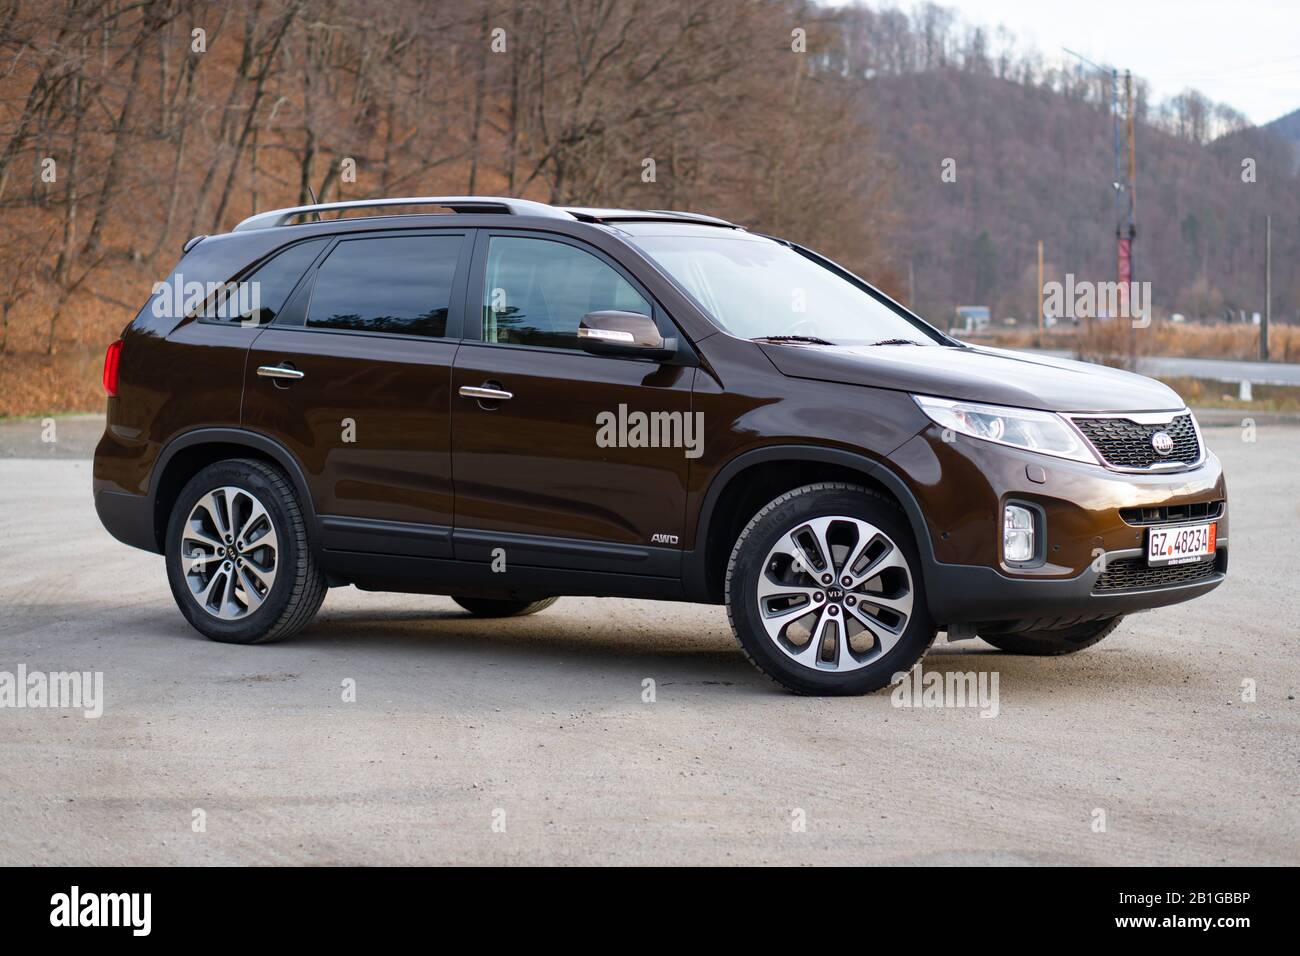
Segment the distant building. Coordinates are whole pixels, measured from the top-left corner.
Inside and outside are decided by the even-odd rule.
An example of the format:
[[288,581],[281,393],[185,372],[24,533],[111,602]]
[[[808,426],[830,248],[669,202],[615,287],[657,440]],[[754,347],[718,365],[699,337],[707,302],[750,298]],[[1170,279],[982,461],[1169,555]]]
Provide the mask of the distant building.
[[962,334],[973,334],[987,331],[990,323],[990,309],[986,306],[960,306],[955,309],[956,317],[956,322],[949,330]]

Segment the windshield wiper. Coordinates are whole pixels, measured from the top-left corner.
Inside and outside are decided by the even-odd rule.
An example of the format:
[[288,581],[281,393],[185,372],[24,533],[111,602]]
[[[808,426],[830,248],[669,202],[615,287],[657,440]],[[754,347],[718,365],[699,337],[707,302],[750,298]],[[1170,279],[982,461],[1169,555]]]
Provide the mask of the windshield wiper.
[[799,342],[811,344],[826,345],[834,345],[835,343],[829,341],[815,336],[797,335],[773,335],[756,337],[751,341],[782,342]]
[[908,345],[914,345],[919,346],[923,344],[906,338],[890,338],[870,343],[870,347],[879,346]]

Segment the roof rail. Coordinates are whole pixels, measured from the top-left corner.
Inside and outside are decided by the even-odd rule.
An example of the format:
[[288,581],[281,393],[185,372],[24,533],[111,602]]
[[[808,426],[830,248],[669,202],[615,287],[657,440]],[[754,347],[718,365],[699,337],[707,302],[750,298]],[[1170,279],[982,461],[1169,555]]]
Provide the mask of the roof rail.
[[659,221],[702,224],[739,228],[736,224],[719,218],[702,214],[670,210],[642,210],[588,207],[564,207],[564,211],[568,212],[581,221],[603,223]]
[[736,227],[736,224],[721,218],[703,214],[671,210],[649,210],[653,212],[685,221],[724,226]]
[[297,216],[334,210],[420,205],[440,206],[456,212],[505,213],[515,215],[527,215],[574,220],[572,214],[548,204],[522,199],[474,196],[452,197],[419,197],[370,199],[341,201],[284,208],[257,214],[245,219],[235,226],[234,231],[245,231],[286,225]]

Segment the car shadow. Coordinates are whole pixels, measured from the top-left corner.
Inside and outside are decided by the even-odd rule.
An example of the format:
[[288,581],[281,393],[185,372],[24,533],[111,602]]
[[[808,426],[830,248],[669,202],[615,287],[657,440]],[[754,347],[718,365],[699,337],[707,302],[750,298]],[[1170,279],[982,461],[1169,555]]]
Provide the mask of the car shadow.
[[343,609],[323,612],[292,640],[278,646],[331,653],[373,653],[400,662],[499,667],[540,676],[558,671],[569,677],[583,675],[600,679],[618,676],[639,682],[650,676],[661,687],[676,685],[719,686],[767,695],[777,688],[747,662],[723,621],[700,632],[673,627],[652,619],[619,620],[606,627],[558,614],[543,613],[515,618],[480,618],[452,609],[397,609],[387,610]]
[[[517,618],[480,619],[454,608],[324,608],[315,620],[289,641],[254,647],[214,644],[184,623],[174,608],[132,605],[99,610],[97,627],[80,634],[111,654],[112,644],[130,636],[146,640],[145,654],[166,654],[166,647],[206,648],[205,658],[269,671],[298,671],[306,657],[325,664],[345,659],[351,667],[410,668],[434,674],[494,669],[492,681],[508,675],[512,681],[529,685],[589,679],[640,684],[647,677],[661,686],[694,686],[749,695],[785,697],[775,684],[752,667],[733,639],[724,615],[690,610],[685,624],[666,618],[653,606],[644,608],[619,607],[616,616],[549,612]],[[1134,634],[1117,634],[1099,646],[1062,657],[1029,657],[1006,653],[976,640],[947,645],[941,637],[920,664],[926,671],[998,672],[1003,699],[1034,703],[1085,681],[1100,698],[1182,686],[1199,693],[1220,683],[1215,671],[1190,664],[1186,655],[1169,653]],[[12,646],[30,640],[29,625],[51,620],[74,621],[90,617],[88,605],[76,603],[58,607],[19,606],[0,632],[0,639]]]
[[[632,629],[622,620],[605,628],[562,615],[483,619],[449,609],[376,611],[347,609],[323,615],[291,643],[322,648],[381,650],[425,659],[432,652],[492,663],[526,663],[531,667],[552,665],[570,670],[575,667],[606,675],[618,673],[663,677],[663,681],[742,688],[763,694],[779,692],[775,684],[754,669],[735,642],[723,617],[695,630],[678,629],[660,619],[637,619]],[[1008,653],[977,640],[955,644],[936,643],[920,664],[924,670],[999,672],[1003,693],[1025,694],[1027,701],[1064,691],[1084,675],[1102,694],[1171,686],[1197,680],[1188,670],[1186,660],[1124,642],[1122,636],[1111,646],[1097,646],[1074,655],[1035,657]],[[1216,680],[1209,670],[1203,676],[1207,687]]]

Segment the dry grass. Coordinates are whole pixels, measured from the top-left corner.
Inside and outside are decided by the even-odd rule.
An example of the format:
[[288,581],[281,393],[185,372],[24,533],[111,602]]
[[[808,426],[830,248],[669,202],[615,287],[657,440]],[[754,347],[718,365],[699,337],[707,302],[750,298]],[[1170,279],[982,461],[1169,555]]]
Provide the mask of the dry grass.
[[[50,343],[48,317],[54,313],[56,298],[50,287],[43,285],[20,303],[22,317],[41,316],[42,322],[12,321],[4,339],[4,349],[0,354],[0,418],[103,410],[105,397],[102,388],[103,355],[109,343],[116,339],[149,295],[150,283],[142,269],[122,269],[116,271],[112,282],[103,283],[118,302],[80,290],[64,304],[53,339],[54,354],[46,354]],[[134,308],[125,302],[139,300]]]
[[1190,408],[1217,408],[1247,411],[1264,411],[1293,413],[1300,412],[1300,388],[1281,386],[1255,385],[1252,389],[1252,400],[1248,402],[1239,401],[1231,384],[1210,380],[1182,377],[1159,379],[1179,394]]
[[102,381],[103,349],[82,347],[47,356],[43,352],[7,353],[0,356],[0,417],[36,416],[75,412],[103,411],[105,402]]

